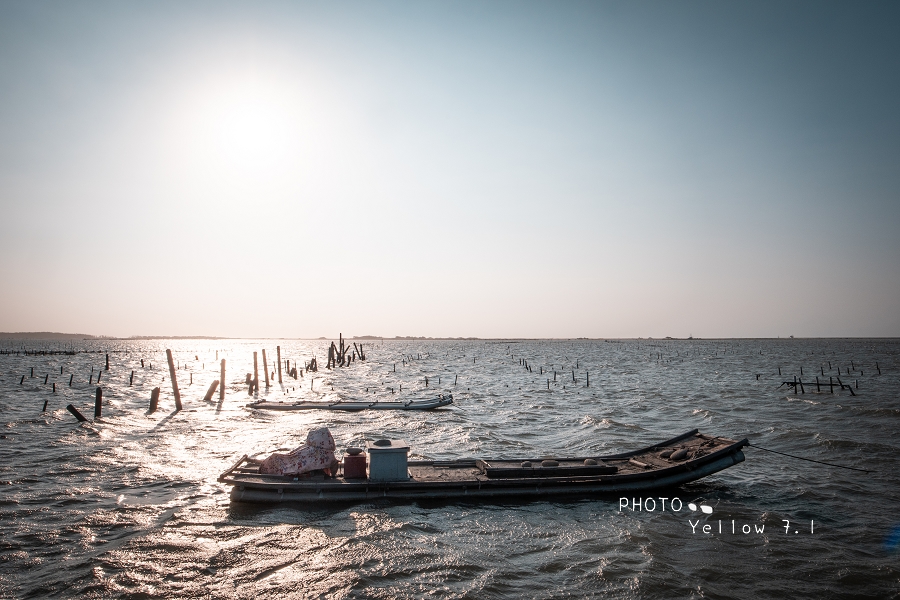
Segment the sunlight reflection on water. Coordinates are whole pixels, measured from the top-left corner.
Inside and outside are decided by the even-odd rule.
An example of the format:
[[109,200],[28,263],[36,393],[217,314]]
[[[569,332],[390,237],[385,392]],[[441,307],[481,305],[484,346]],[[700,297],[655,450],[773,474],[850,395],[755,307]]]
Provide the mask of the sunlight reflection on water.
[[[266,349],[271,374],[277,347],[300,367],[316,354],[322,366],[327,342],[279,340],[96,341],[74,343],[75,355],[0,355],[0,407],[5,423],[0,440],[0,532],[0,596],[250,597],[264,593],[301,597],[548,596],[606,593],[626,597],[721,595],[791,597],[841,589],[872,595],[892,588],[899,572],[882,546],[890,529],[891,498],[900,495],[896,477],[900,410],[898,344],[893,340],[583,341],[444,341],[365,342],[368,360],[334,372],[320,371],[265,388],[261,371],[260,397],[271,399],[413,399],[452,391],[455,403],[448,409],[422,413],[380,411],[271,413],[250,410],[245,375],[253,370],[253,352]],[[694,428],[848,466],[879,465],[872,476],[775,458],[748,448],[746,463],[674,492],[683,498],[716,507],[708,522],[721,518],[767,523],[764,537],[693,536],[685,514],[620,511],[615,499],[490,504],[440,503],[330,505],[314,508],[233,505],[216,477],[240,456],[296,446],[312,426],[332,429],[339,450],[384,436],[410,441],[414,458],[586,455],[633,449]],[[859,381],[857,395],[811,391],[800,395],[777,386],[800,371],[826,378],[854,362],[843,383]],[[102,372],[103,418],[79,426],[65,408],[70,402],[90,417],[97,374]],[[820,534],[791,539],[780,534],[781,519],[821,521]],[[210,382],[219,377],[217,354],[228,361],[225,402],[201,400]],[[175,414],[164,348],[173,349],[184,410]],[[57,343],[6,342],[3,349],[68,347]],[[150,389],[161,387],[160,410],[148,415]],[[760,578],[785,580],[776,591],[760,588]],[[829,565],[840,563],[854,576],[839,576]]]

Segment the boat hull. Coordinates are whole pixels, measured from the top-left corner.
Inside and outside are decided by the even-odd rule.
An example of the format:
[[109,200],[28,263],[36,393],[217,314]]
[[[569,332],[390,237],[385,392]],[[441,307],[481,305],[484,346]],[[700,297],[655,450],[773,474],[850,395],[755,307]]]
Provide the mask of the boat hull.
[[355,412],[365,410],[430,410],[453,404],[452,398],[439,398],[432,400],[401,402],[339,402],[335,403],[307,402],[294,403],[290,404],[278,402],[260,402],[248,404],[249,408],[260,410],[286,411],[323,410]]
[[[380,499],[411,501],[433,499],[455,500],[483,499],[542,498],[569,496],[596,496],[639,493],[680,486],[731,467],[746,460],[741,450],[748,442],[703,435],[694,430],[665,442],[636,451],[602,457],[566,458],[532,462],[528,461],[459,459],[454,461],[409,461],[409,480],[390,482],[375,482],[364,479],[327,478],[323,477],[302,479],[264,475],[244,456],[218,479],[233,486],[230,496],[232,502],[322,504],[333,502],[362,502]],[[538,472],[519,477],[496,477],[497,473],[515,473],[515,467],[522,469],[527,466]],[[595,475],[598,465],[609,467],[613,474]],[[677,451],[688,451],[688,458],[678,458]],[[584,465],[583,475],[576,475],[579,464]],[[567,476],[554,476],[560,472]]]
[[519,485],[503,486],[490,485],[495,481],[475,482],[471,485],[455,488],[439,487],[430,489],[423,484],[404,482],[378,484],[370,481],[365,489],[345,490],[322,487],[318,489],[294,489],[270,490],[241,486],[233,487],[229,498],[234,502],[263,503],[286,503],[321,504],[332,502],[361,502],[379,499],[387,499],[409,501],[435,499],[455,500],[482,499],[539,498],[574,496],[579,497],[613,495],[627,493],[640,493],[680,486],[718,472],[744,461],[745,457],[740,450],[696,469],[655,479],[644,479],[628,481],[557,482],[531,479]]

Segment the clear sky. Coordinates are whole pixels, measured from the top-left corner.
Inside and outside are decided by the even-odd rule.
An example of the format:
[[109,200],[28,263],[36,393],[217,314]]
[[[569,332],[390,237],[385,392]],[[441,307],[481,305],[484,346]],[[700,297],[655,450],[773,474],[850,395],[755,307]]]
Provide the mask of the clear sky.
[[491,2],[8,2],[0,8],[0,331],[54,331],[112,335],[194,335],[308,337],[337,335],[527,337],[637,337],[900,336],[900,5],[896,2]]

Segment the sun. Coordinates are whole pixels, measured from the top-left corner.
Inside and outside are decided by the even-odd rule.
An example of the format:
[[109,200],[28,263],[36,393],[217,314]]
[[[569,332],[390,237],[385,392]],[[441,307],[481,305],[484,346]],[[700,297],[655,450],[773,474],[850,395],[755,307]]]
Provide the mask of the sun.
[[276,160],[283,148],[284,139],[290,126],[290,115],[285,112],[278,99],[266,94],[264,90],[252,89],[236,89],[227,91],[215,98],[208,117],[209,143],[214,153],[229,163],[251,167]]
[[275,82],[253,77],[231,75],[205,82],[197,86],[182,98],[177,124],[176,143],[180,159],[190,165],[235,173],[256,173],[280,164],[288,153],[292,142],[296,140],[298,120],[297,110],[292,103],[289,91]]

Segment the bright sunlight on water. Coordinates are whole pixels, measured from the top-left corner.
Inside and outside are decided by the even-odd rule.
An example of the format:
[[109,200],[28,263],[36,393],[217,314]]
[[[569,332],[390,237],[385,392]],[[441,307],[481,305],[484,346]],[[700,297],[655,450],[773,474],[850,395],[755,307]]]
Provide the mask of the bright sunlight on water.
[[[898,592],[897,555],[884,542],[897,523],[900,366],[897,340],[364,341],[367,359],[333,371],[323,369],[329,341],[198,339],[59,342],[5,341],[0,359],[0,407],[5,423],[0,440],[0,597],[247,598],[584,597],[606,595],[623,598],[718,597],[790,598],[827,596],[838,588],[849,597],[885,597]],[[325,425],[333,432],[339,450],[385,436],[409,441],[413,458],[506,457],[603,454],[640,448],[695,428],[794,455],[871,471],[867,473],[796,460],[747,447],[745,463],[668,493],[684,504],[682,511],[623,508],[617,497],[482,503],[439,502],[332,504],[316,507],[234,504],[216,477],[242,455],[298,446],[310,428]],[[454,405],[434,411],[302,412],[273,413],[248,409],[247,373],[252,371],[253,352],[266,350],[270,374],[275,371],[276,348],[300,368],[316,355],[320,369],[261,388],[258,397],[271,399],[421,399],[452,391]],[[222,358],[228,362],[225,400],[202,401]],[[70,402],[90,418],[97,384],[103,388],[103,417],[80,425],[65,408]],[[184,410],[175,413],[164,349],[173,349]],[[854,390],[815,388],[815,379],[839,378]],[[779,384],[796,376],[810,382],[800,394]],[[148,415],[151,388],[161,387],[160,410]],[[712,506],[713,514],[690,511],[688,503]]]

